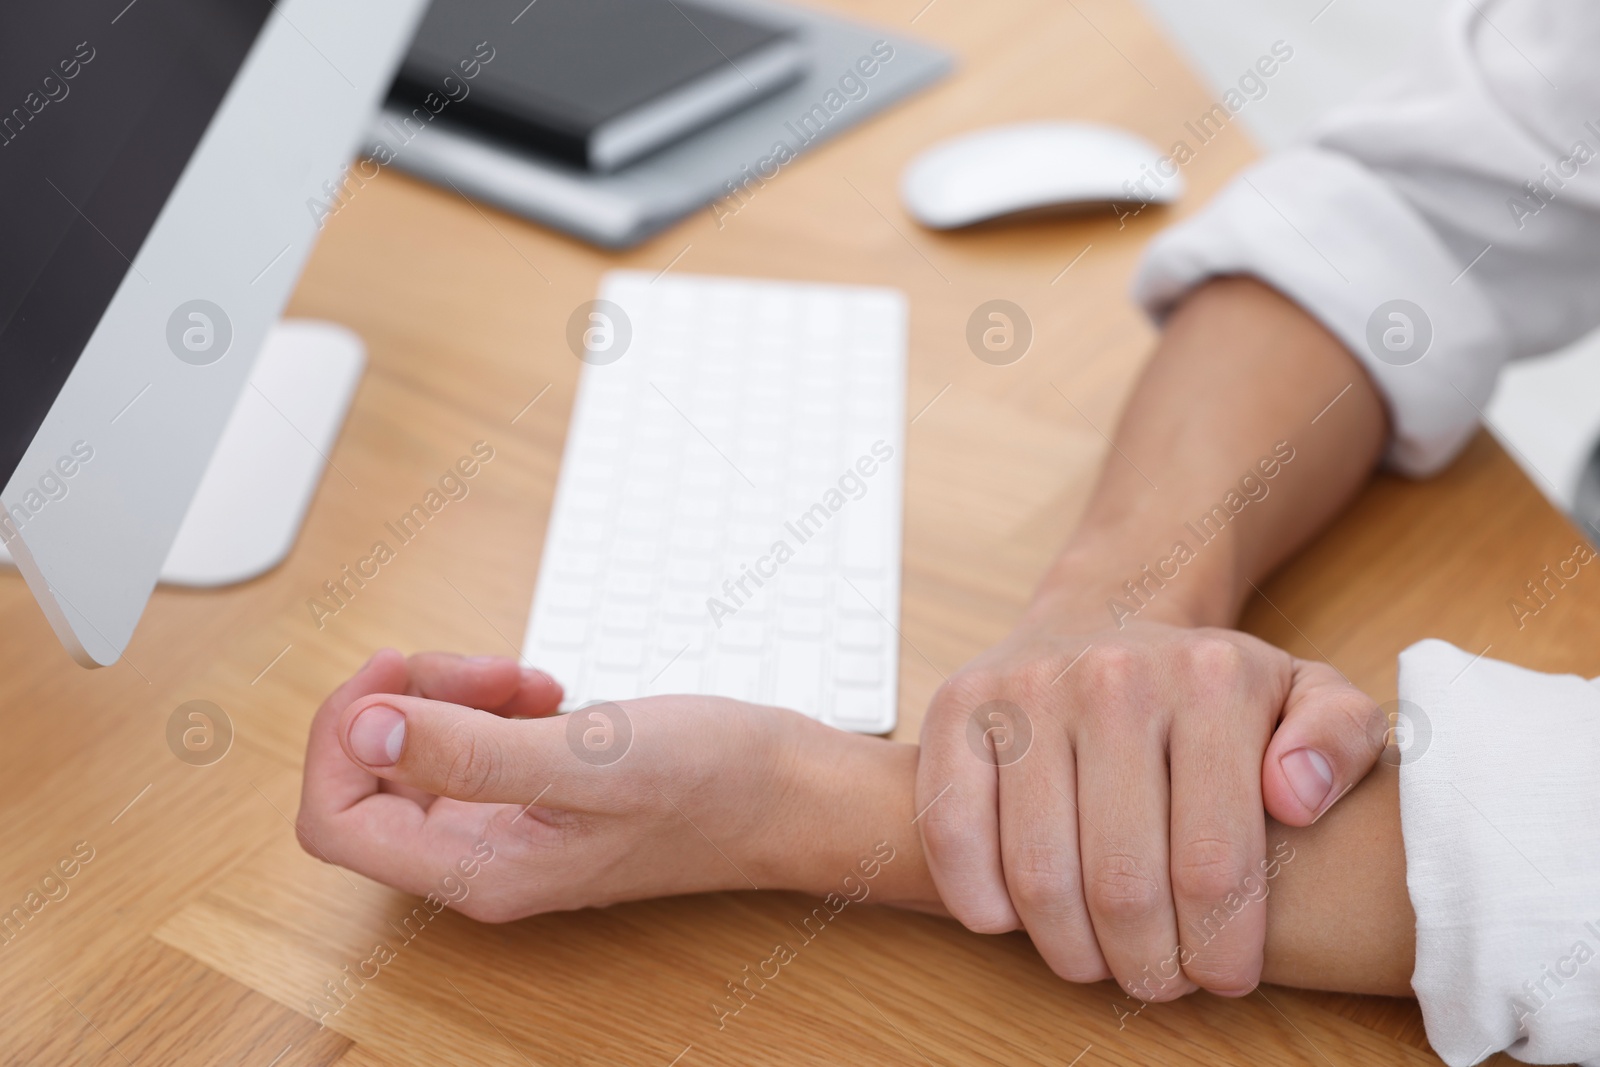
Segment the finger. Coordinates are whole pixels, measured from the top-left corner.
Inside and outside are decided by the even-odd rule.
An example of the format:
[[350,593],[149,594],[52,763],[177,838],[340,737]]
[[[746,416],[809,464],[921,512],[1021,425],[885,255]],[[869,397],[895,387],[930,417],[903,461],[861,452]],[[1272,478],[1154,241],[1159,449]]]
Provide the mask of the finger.
[[1111,975],[1097,943],[1084,896],[1079,851],[1076,804],[1077,783],[1070,741],[1062,734],[1036,737],[1025,758],[999,767],[1000,831],[1005,879],[1010,899],[1037,950],[1057,975],[1073,982],[1098,982]]
[[408,691],[411,695],[488,710],[507,717],[520,718],[550,715],[557,711],[563,694],[561,687],[548,674],[533,668],[523,668],[513,656],[466,656],[437,652],[425,652],[412,655],[409,660],[413,683]]
[[[474,847],[486,839],[489,821],[507,808],[490,805],[458,805],[443,818],[444,805],[438,805],[426,812],[406,799],[386,793],[374,794],[328,819],[317,842],[328,861],[417,896],[437,891],[442,876],[452,873],[457,864],[474,853]],[[480,809],[469,811],[463,819],[461,808]]]
[[[522,667],[515,658],[506,656],[466,656],[437,652],[422,652],[408,657],[411,681],[406,693],[477,708],[508,717],[523,718],[553,714],[559,706],[563,691],[548,675],[534,669]],[[431,807],[434,796],[426,791],[398,782],[385,781],[380,789],[410,799],[426,810]]]
[[1324,663],[1296,660],[1284,715],[1265,752],[1261,768],[1262,789],[1267,813],[1285,825],[1304,826],[1313,822],[1367,775],[1383,751],[1387,725],[1371,698],[1346,681],[1334,668]]
[[1197,988],[1182,975],[1175,913],[1170,890],[1168,836],[1170,786],[1159,716],[1140,710],[1132,696],[1118,699],[1128,705],[1124,713],[1100,717],[1101,730],[1084,734],[1077,749],[1079,838],[1086,898],[1098,944],[1113,975],[1125,990],[1144,1001],[1168,1001]]
[[565,720],[546,719],[512,720],[468,707],[410,696],[376,695],[358,698],[339,716],[338,737],[345,753],[373,775],[435,794],[472,802],[528,803],[552,784],[560,755],[566,755]]
[[[1268,887],[1262,876],[1266,832],[1256,754],[1264,748],[1288,679],[1254,680],[1233,665],[1215,677],[1232,679],[1199,698],[1204,703],[1175,718],[1170,742],[1172,890],[1181,947],[1180,961],[1187,979],[1220,996],[1244,996],[1259,984],[1266,934],[1265,895]],[[1268,704],[1263,714],[1249,713]]]
[[382,649],[323,702],[313,719],[309,733],[302,788],[301,817],[313,820],[347,808],[379,789],[378,779],[347,756],[338,739],[339,716],[357,698],[376,693],[403,691],[409,682],[405,658],[395,649]]
[[[1017,929],[1021,923],[1006,888],[1001,848],[995,759],[969,744],[969,718],[981,708],[986,698],[972,699],[948,685],[937,694],[924,725],[915,792],[916,820],[933,881],[948,911],[969,929],[981,933],[1000,933]],[[1004,730],[1007,724],[997,720],[989,729]]]

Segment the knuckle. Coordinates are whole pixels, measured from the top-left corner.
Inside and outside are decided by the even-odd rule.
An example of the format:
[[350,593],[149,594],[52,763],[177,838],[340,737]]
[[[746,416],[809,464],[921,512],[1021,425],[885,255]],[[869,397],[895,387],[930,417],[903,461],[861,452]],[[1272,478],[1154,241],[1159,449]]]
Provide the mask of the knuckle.
[[1135,925],[1154,917],[1167,902],[1161,888],[1132,857],[1124,854],[1108,856],[1086,881],[1086,894],[1091,912],[1116,924]]
[[1073,673],[1081,672],[1082,684],[1093,690],[1126,691],[1139,675],[1140,653],[1127,644],[1118,642],[1092,644],[1082,653],[1081,658]]
[[1374,700],[1364,692],[1347,684],[1329,696],[1331,710],[1330,716],[1343,744],[1333,747],[1357,751],[1367,755],[1384,747],[1388,737],[1388,720]]
[[1235,993],[1252,987],[1259,972],[1259,963],[1253,967],[1235,956],[1203,949],[1183,965],[1183,974],[1189,981],[1202,988],[1217,993]]
[[936,717],[939,722],[954,722],[959,724],[977,706],[991,699],[1003,689],[1005,676],[983,666],[968,666],[960,669],[940,686],[931,704],[930,715]]
[[1013,673],[1010,684],[1015,698],[1030,708],[1048,709],[1058,706],[1061,699],[1073,689],[1077,667],[1073,662],[1079,650],[1070,647],[1057,652],[1032,659],[1018,667]]
[[1080,914],[1082,901],[1079,872],[1075,855],[1068,850],[1048,843],[1031,843],[1017,849],[1008,867],[1008,886],[1013,902],[1030,916],[1048,921],[1074,917]]
[[458,722],[450,729],[445,748],[449,755],[443,769],[442,791],[445,795],[464,800],[471,800],[488,795],[498,780],[500,763],[496,747],[485,738],[471,730],[465,722]]
[[1237,643],[1220,634],[1212,633],[1202,633],[1190,639],[1185,648],[1186,663],[1194,676],[1203,683],[1231,686],[1245,668],[1245,652]]
[[1173,894],[1180,898],[1193,901],[1218,901],[1238,892],[1248,866],[1239,849],[1234,843],[1221,838],[1198,838],[1182,844],[1177,848],[1172,867]]

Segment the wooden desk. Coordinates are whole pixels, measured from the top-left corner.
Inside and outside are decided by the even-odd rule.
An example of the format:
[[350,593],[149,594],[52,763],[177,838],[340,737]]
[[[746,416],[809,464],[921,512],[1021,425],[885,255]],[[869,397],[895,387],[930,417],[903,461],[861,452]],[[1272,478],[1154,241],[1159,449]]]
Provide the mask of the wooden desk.
[[[1119,1023],[1113,986],[1073,987],[1053,979],[1021,935],[982,939],[948,922],[886,910],[853,911],[724,1031],[708,1006],[810,903],[790,894],[737,894],[659,901],[490,928],[445,913],[323,1030],[305,1004],[416,902],[302,855],[291,833],[305,728],[319,699],[379,646],[514,651],[524,624],[579,365],[561,340],[567,316],[611,266],[892,284],[908,292],[912,309],[905,584],[900,734],[912,739],[937,679],[1003,633],[1079,510],[1152,334],[1123,293],[1139,247],[1173,216],[1089,217],[940,237],[917,229],[897,206],[896,179],[908,156],[933,139],[993,121],[1061,115],[1118,122],[1170,144],[1212,101],[1129,0],[966,2],[876,0],[859,14],[943,41],[961,56],[961,71],[945,85],[798,161],[720,227],[707,211],[627,256],[608,256],[391,173],[368,185],[331,222],[291,310],[347,323],[366,337],[373,360],[293,558],[266,578],[221,593],[158,592],[123,664],[95,673],[72,666],[15,576],[0,577],[0,689],[8,741],[0,750],[0,905],[9,910],[81,841],[94,857],[0,949],[0,1059],[12,1064],[213,1064],[268,1065],[852,1063],[1431,1063],[1413,1004],[1273,989],[1237,1002],[1199,996]],[[1381,699],[1393,694],[1395,652],[1425,634],[1542,668],[1600,673],[1600,593],[1581,580],[1519,632],[1505,604],[1544,564],[1565,558],[1576,535],[1486,437],[1447,475],[1425,486],[1380,479],[1350,516],[1272,584],[1246,625],[1303,655],[1325,655]],[[319,630],[306,601],[480,438],[497,452],[470,490]],[[962,338],[970,310],[994,296],[1023,305],[1037,330],[1028,358],[1002,369],[975,360]],[[220,704],[237,731],[231,752],[212,767],[180,763],[164,741],[172,709],[191,698]],[[1231,124],[1186,166],[1190,211],[1254,153]]]

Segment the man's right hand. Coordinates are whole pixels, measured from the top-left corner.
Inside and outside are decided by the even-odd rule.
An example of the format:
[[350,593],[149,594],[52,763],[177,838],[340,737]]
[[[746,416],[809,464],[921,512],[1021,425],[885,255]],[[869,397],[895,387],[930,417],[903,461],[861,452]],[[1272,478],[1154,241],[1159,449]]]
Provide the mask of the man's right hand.
[[1114,976],[1125,990],[1145,1001],[1169,1000],[1201,987],[1223,995],[1244,995],[1259,982],[1266,926],[1259,888],[1270,875],[1263,809],[1287,825],[1309,825],[1369,771],[1383,747],[1383,732],[1372,701],[1325,664],[1304,661],[1242,632],[1133,621],[1122,629],[1088,630],[1064,622],[1034,620],[955,673],[937,693],[924,723],[915,808],[930,868],[946,907],[973,931],[995,933],[1024,927],[1052,969],[1065,979],[1088,982]]

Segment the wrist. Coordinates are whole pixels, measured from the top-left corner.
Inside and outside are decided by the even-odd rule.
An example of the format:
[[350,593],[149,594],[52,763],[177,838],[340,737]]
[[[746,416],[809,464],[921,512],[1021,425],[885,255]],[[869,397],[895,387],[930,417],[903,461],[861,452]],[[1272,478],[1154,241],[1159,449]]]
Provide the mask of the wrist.
[[787,712],[772,733],[769,777],[762,789],[765,809],[749,845],[752,876],[762,888],[790,890],[825,898],[832,893],[850,899],[938,909],[938,898],[928,877],[912,809],[918,748],[912,745],[843,732]]
[[1240,605],[1232,539],[1225,534],[1208,541],[1182,525],[1167,534],[1150,534],[1165,524],[1154,520],[1132,529],[1080,531],[1052,564],[1035,592],[1025,615],[1029,622],[1084,630],[1119,629],[1134,620],[1186,627],[1229,626],[1236,620]]

